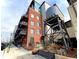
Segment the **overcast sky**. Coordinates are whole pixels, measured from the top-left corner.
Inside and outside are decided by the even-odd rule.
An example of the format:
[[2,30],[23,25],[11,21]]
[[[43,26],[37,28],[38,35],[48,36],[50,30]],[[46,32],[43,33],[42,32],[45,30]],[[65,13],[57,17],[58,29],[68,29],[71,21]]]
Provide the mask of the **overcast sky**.
[[[0,10],[1,16],[0,14],[1,18],[1,41],[5,41],[9,40],[10,34],[13,33],[15,26],[18,25],[20,19],[22,15],[26,13],[28,7],[31,1],[32,0],[3,0],[1,1],[0,2]],[[68,5],[68,4],[66,0],[45,0],[47,2],[52,5],[55,3],[59,6],[60,9],[63,13],[65,17],[65,21],[71,20],[70,19],[67,9]],[[37,0],[36,1],[41,4],[44,0]]]

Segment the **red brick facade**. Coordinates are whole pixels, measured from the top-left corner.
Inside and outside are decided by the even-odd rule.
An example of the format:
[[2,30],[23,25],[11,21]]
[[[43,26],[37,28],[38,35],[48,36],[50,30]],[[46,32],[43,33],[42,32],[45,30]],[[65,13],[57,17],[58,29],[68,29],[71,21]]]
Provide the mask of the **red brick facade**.
[[[37,43],[41,43],[42,30],[42,19],[40,13],[41,12],[38,12],[35,10],[31,8],[29,8],[28,13],[28,31],[26,32],[28,32],[25,38],[24,37],[25,42],[22,44],[26,47],[28,47],[32,37],[34,39],[33,42],[34,42],[33,46],[37,45],[35,44]],[[30,23],[33,22],[33,24]],[[37,24],[38,21],[39,24]],[[33,33],[31,33],[32,30]],[[38,32],[39,29],[39,34]],[[32,25],[33,25],[33,26],[32,27]],[[40,26],[37,26],[38,25]]]

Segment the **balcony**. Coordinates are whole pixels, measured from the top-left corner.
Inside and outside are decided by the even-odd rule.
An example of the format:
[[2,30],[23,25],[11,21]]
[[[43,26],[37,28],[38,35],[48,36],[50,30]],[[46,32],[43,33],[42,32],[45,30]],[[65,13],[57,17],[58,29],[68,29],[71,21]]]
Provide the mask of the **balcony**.
[[28,16],[26,14],[22,16],[20,20],[21,23],[23,21],[28,22]]
[[20,31],[21,36],[22,35],[26,35],[26,31],[24,30],[22,31]]
[[19,23],[22,25],[23,25],[27,26],[27,22],[23,21]]
[[28,30],[21,29],[23,30],[18,30],[20,31],[16,32],[15,37],[15,41],[17,39],[21,39],[21,37],[26,35],[27,31]]

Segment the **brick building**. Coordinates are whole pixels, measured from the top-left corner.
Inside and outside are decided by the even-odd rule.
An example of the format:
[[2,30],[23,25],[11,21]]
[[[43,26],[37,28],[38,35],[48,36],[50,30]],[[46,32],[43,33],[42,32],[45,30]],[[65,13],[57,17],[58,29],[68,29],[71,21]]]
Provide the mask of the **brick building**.
[[[32,1],[29,7],[27,12],[29,13],[27,13],[28,17],[28,27],[27,40],[27,45],[24,46],[29,46],[31,44],[33,46],[34,46],[38,43],[40,43],[42,34],[42,27],[41,23],[42,23],[41,15],[38,8],[39,8],[40,5],[36,2],[34,1]],[[26,41],[26,36],[25,39]],[[37,5],[38,5],[38,6],[37,7]]]
[[[42,36],[42,18],[41,18],[40,10],[39,10],[40,4],[36,2],[35,0],[32,0],[31,4],[29,6],[27,11],[26,14],[22,16],[18,26],[17,32],[16,32],[15,37],[18,35],[18,38],[15,39],[15,43],[17,43],[16,46],[18,43],[20,43],[20,45],[24,46],[26,48],[29,47],[30,44],[32,47],[35,47],[37,43],[41,43],[41,36]],[[22,35],[21,34],[19,35],[19,32],[23,31],[23,30],[26,31],[24,32],[25,34]],[[23,23],[27,23],[27,25],[23,25]],[[21,29],[21,31],[18,31],[19,29]],[[25,20],[24,22],[23,20]],[[21,25],[20,23],[22,23]],[[25,29],[25,30],[24,29]]]

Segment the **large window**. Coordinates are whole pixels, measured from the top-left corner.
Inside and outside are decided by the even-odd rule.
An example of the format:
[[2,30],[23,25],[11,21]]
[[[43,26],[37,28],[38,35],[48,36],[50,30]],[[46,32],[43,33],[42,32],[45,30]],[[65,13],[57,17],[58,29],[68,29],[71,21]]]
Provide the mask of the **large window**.
[[36,20],[39,20],[39,16],[35,17],[38,19]]
[[31,14],[31,18],[34,18],[34,16],[35,15]]
[[34,34],[34,30],[32,28],[31,30],[31,34]]
[[40,30],[36,30],[36,34],[40,34]]
[[31,22],[31,26],[34,26],[34,22],[32,20]]
[[38,22],[36,22],[36,26],[40,26],[40,23]]

